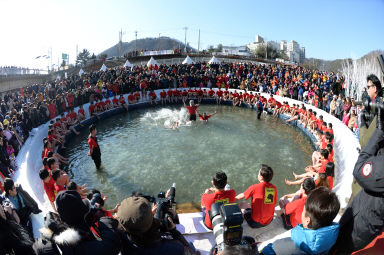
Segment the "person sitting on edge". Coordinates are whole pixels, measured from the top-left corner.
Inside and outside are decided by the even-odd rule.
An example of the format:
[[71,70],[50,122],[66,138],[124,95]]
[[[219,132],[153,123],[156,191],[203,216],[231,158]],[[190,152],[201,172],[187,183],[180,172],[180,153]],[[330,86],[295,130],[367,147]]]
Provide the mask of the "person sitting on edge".
[[[280,208],[281,208],[282,216],[284,227],[288,230],[292,228],[296,227],[296,225],[302,223],[301,216],[307,197],[311,191],[315,189],[315,181],[311,178],[306,178],[301,186],[299,192],[300,194],[295,193],[286,195],[281,198],[279,202]],[[289,198],[293,198],[291,202],[288,201]],[[296,200],[296,199],[297,194],[298,196]]]
[[210,220],[209,213],[211,209],[212,204],[219,202],[224,203],[231,203],[235,202],[236,198],[236,194],[235,190],[231,189],[226,190],[225,188],[227,184],[227,175],[223,172],[217,172],[213,178],[212,183],[213,187],[206,189],[204,193],[201,198],[201,206],[203,211],[204,223],[207,228],[212,229],[212,224]]
[[259,183],[251,186],[243,193],[236,196],[237,200],[243,199],[247,199],[252,198],[251,203],[251,207],[247,202],[243,202],[239,205],[242,211],[245,219],[251,228],[258,228],[263,227],[269,224],[272,220],[274,215],[275,209],[275,205],[277,201],[277,190],[276,186],[270,183],[273,177],[273,170],[269,165],[262,164],[258,174],[258,179]]
[[199,106],[199,104],[194,105],[194,100],[190,100],[189,104],[191,105],[187,106],[184,101],[184,105],[187,110],[188,110],[190,115],[189,118],[190,121],[196,121],[196,113],[197,109]]
[[332,222],[340,210],[340,204],[336,194],[332,192],[326,187],[320,187],[313,190],[308,196],[301,216],[302,224],[299,224],[291,230],[291,236],[277,240],[269,244],[262,250],[262,254],[267,255],[316,254],[327,254],[336,241],[339,231],[339,224]]
[[54,212],[57,212],[54,202],[56,197],[57,193],[55,189],[55,182],[52,177],[50,172],[45,168],[42,168],[39,172],[39,176],[43,183],[43,186],[46,194]]
[[204,112],[202,116],[198,111],[196,111],[198,115],[198,116],[202,122],[207,123],[209,118],[216,114],[218,112],[216,111],[213,113],[209,115],[208,115]]
[[149,101],[152,106],[153,104],[153,103],[157,105],[157,101],[156,100],[157,96],[155,92],[152,90],[151,89],[148,95],[149,97]]

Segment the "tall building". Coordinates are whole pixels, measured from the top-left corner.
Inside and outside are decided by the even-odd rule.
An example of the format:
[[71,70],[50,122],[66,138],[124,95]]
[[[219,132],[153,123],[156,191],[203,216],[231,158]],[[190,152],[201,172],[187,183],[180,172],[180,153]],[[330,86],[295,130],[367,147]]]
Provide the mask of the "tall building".
[[251,54],[255,54],[258,48],[261,47],[265,48],[266,46],[267,45],[272,48],[279,52],[280,51],[284,52],[288,57],[290,62],[301,63],[303,63],[305,59],[305,49],[304,47],[300,47],[299,43],[293,40],[292,40],[288,42],[285,40],[281,40],[280,43],[273,41],[269,41],[265,42],[264,38],[259,35],[256,35],[255,40],[255,42],[248,44],[247,47],[249,51]]
[[304,63],[305,57],[305,47],[301,47],[300,52],[300,63]]

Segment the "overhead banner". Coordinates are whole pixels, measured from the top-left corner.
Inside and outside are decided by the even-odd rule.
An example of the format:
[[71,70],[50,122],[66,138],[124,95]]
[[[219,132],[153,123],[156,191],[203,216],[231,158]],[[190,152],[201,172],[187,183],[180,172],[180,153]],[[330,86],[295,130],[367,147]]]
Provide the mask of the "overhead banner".
[[148,56],[163,55],[174,54],[174,50],[161,50],[159,51],[148,51],[140,52],[140,55],[143,56]]

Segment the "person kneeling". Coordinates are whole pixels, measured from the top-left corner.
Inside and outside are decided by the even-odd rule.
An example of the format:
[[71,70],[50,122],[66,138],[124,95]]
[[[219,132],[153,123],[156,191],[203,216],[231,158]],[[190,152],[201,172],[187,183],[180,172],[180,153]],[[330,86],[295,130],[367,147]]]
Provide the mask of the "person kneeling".
[[302,224],[300,224],[291,230],[291,237],[279,239],[269,244],[262,250],[262,254],[266,255],[305,254],[327,254],[336,241],[339,231],[339,224],[332,222],[340,210],[340,204],[336,194],[332,192],[326,187],[319,187],[312,191],[307,198],[302,214]]

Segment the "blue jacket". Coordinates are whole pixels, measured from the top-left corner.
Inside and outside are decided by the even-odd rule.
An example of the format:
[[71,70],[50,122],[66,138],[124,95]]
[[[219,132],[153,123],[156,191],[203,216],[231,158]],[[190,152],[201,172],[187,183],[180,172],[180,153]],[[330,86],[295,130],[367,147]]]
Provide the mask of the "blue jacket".
[[315,230],[311,229],[303,228],[302,224],[297,225],[296,227],[292,229],[291,234],[291,239],[299,249],[309,254],[318,254],[330,250],[335,243],[337,239],[339,231],[339,223],[332,223],[332,225]]

